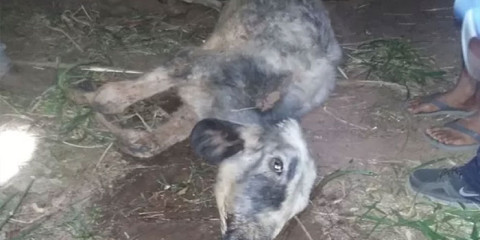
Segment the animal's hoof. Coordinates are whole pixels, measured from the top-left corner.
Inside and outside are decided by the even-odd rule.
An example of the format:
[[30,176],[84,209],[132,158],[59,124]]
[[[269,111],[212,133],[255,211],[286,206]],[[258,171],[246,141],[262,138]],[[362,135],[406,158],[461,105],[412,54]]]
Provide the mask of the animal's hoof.
[[139,159],[146,159],[151,158],[159,154],[162,151],[154,150],[157,148],[145,145],[125,145],[120,143],[119,146],[120,151],[126,154]]
[[120,150],[125,153],[134,157],[139,158],[150,158],[155,156],[159,154],[163,150],[156,140],[154,134],[149,132],[126,129],[116,137],[118,137],[118,142]]

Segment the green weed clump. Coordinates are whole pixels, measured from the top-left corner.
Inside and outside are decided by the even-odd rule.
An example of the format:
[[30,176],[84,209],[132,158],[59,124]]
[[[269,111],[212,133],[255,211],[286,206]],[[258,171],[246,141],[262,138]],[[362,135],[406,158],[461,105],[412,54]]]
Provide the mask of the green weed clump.
[[350,53],[351,61],[351,67],[357,67],[364,68],[368,79],[372,78],[378,80],[397,83],[408,88],[410,84],[424,85],[430,79],[435,79],[442,78],[446,72],[434,68],[431,59],[421,56],[418,50],[413,47],[409,42],[399,39],[380,39],[361,44]]

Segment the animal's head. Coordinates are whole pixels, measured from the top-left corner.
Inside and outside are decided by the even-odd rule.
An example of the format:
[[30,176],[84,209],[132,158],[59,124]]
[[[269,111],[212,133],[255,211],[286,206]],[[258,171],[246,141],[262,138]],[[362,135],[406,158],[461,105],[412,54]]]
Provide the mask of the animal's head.
[[191,143],[196,153],[209,163],[219,165],[215,194],[221,219],[223,240],[271,240],[279,233],[288,220],[300,212],[307,206],[310,194],[316,175],[314,162],[309,153],[299,125],[295,120],[287,120],[275,125],[266,128],[246,126],[216,119],[204,119],[195,126],[191,135]]

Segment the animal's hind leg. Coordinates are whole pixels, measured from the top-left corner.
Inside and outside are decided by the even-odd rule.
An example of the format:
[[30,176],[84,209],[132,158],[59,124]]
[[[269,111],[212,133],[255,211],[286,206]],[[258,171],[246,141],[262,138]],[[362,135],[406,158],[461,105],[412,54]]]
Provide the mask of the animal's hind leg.
[[165,68],[159,67],[153,71],[142,76],[136,80],[127,81],[111,82],[107,83],[102,86],[94,93],[88,93],[87,97],[89,104],[97,110],[105,114],[116,114],[121,113],[129,106],[136,102],[150,97],[158,93],[163,92],[174,86],[174,85]]
[[155,156],[175,144],[188,138],[191,130],[197,120],[197,116],[196,115],[189,106],[184,104],[176,112],[172,113],[169,119],[163,124],[151,131],[145,131],[129,129],[124,129],[107,121],[103,115],[97,113],[97,120],[103,124],[110,131],[116,136],[120,150],[125,153],[138,158],[147,158]]

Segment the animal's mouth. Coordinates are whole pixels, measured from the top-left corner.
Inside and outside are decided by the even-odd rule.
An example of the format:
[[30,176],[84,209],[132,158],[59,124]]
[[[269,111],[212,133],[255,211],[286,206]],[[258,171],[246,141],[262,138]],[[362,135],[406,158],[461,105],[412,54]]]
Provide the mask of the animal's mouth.
[[273,240],[275,237],[275,226],[278,224],[271,224],[274,222],[268,221],[259,221],[258,216],[247,216],[228,214],[225,220],[226,230],[222,234],[222,240]]
[[233,227],[235,226],[228,227],[226,232],[222,235],[222,240],[273,240],[273,237],[271,237],[271,233],[260,228],[251,228],[251,227],[247,225],[248,226]]

